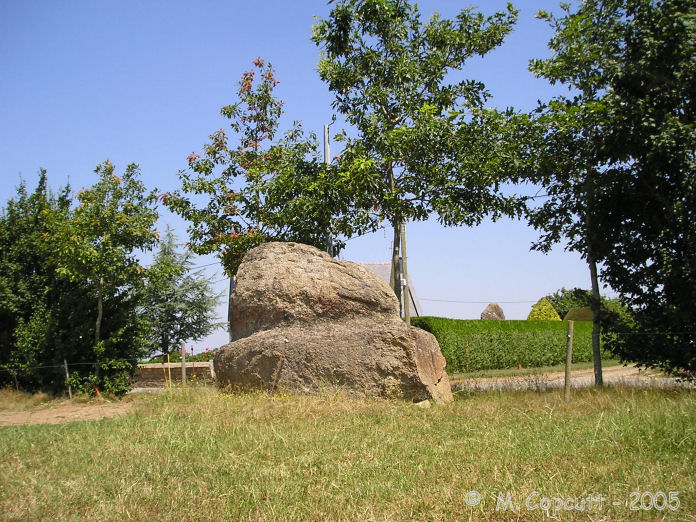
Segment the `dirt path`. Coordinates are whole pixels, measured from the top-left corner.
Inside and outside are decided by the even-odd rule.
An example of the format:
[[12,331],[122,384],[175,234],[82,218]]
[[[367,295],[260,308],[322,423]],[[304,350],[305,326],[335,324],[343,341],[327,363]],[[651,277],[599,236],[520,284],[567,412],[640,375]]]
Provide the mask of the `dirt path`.
[[25,424],[56,424],[77,421],[102,419],[124,414],[132,410],[134,404],[130,402],[103,402],[77,403],[66,400],[56,402],[51,402],[33,409],[16,411],[8,410],[0,411],[0,427]]
[[[563,387],[565,382],[565,372],[554,372],[550,373],[494,378],[460,379],[454,379],[452,385],[454,391],[523,390],[535,390],[540,391]],[[678,383],[676,379],[662,376],[657,373],[632,367],[617,366],[603,368],[603,380],[605,385],[624,385],[638,387],[665,388],[684,386],[688,387],[693,385]],[[576,388],[590,387],[594,385],[594,369],[571,371],[571,387]]]

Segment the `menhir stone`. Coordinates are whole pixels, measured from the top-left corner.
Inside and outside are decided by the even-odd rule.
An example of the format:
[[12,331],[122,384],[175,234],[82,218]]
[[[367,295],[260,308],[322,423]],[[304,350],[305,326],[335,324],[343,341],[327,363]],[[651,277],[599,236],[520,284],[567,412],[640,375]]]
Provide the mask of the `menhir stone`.
[[481,319],[492,320],[505,320],[505,316],[503,311],[501,307],[496,303],[490,303],[483,311],[481,314]]
[[392,290],[376,275],[355,263],[340,261],[313,247],[295,243],[267,243],[248,252],[238,270],[236,285],[231,298],[232,342],[222,347],[214,357],[214,368],[219,385],[243,388],[282,389],[313,393],[325,390],[336,390],[359,395],[406,398],[416,401],[432,399],[438,402],[447,402],[453,399],[443,357],[437,342],[432,334],[405,324],[399,316],[398,302]]

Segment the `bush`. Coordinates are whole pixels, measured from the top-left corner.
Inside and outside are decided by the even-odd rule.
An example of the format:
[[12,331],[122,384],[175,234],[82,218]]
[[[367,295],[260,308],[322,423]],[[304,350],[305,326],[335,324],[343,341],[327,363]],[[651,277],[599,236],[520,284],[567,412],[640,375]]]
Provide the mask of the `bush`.
[[547,320],[560,321],[561,318],[552,305],[546,298],[541,298],[532,308],[526,320]]
[[[561,318],[565,320],[584,321],[592,321],[591,310],[588,310],[591,302],[591,292],[585,289],[575,288],[569,290],[565,288],[561,288],[556,292],[545,297],[552,305]],[[621,304],[619,300],[600,297],[601,304],[600,309],[600,318],[603,331],[621,330],[625,329],[625,325],[633,322],[632,315],[628,308]],[[575,315],[576,312],[569,316],[573,309],[581,309],[580,315]]]
[[[483,321],[479,320],[460,320],[432,317],[412,318],[412,324],[432,333],[437,339],[447,363],[447,371],[452,372],[463,372],[494,369],[516,368],[519,364],[525,367],[536,367],[560,364],[565,362],[567,323],[562,321],[534,320]],[[574,362],[588,362],[592,360],[591,334],[592,324],[587,322],[577,322],[574,326],[573,357]],[[610,357],[609,352],[603,352],[603,357]]]
[[564,321],[571,321],[569,320],[578,321],[587,321],[592,322],[593,318],[592,310],[588,307],[584,307],[580,308],[571,308],[564,317]]

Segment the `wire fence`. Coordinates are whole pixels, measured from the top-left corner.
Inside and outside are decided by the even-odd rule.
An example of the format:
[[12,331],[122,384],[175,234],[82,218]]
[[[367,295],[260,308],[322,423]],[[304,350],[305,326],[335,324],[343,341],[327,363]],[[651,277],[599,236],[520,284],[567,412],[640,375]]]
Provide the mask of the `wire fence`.
[[[158,364],[163,364],[155,362],[145,361],[141,358],[120,358],[118,359],[109,359],[105,361],[93,361],[67,362],[68,367],[85,366],[90,366],[107,368],[119,363]],[[66,362],[58,364],[53,364],[12,366],[9,364],[0,364],[0,372],[7,372],[11,374],[30,370],[51,369],[58,369],[64,371]],[[607,332],[612,336],[661,336],[665,337],[686,336],[696,336],[696,331],[676,331],[672,332]],[[505,336],[519,338],[536,339],[545,335],[538,332],[528,331],[530,332],[504,332]],[[503,332],[468,332],[460,335],[464,338],[490,338],[495,337]],[[186,364],[193,363],[209,363],[210,360],[204,361],[186,360]],[[166,364],[178,365],[182,364],[180,359]],[[576,333],[576,337],[583,334]],[[195,354],[189,354],[192,358]]]
[[[79,362],[67,362],[67,367],[84,366],[89,366],[107,368],[115,364],[127,362],[146,365],[149,364],[163,364],[154,362],[144,361],[141,359],[109,359],[105,361]],[[58,369],[62,372],[65,368],[66,363],[59,364],[28,366],[23,365],[13,367],[9,365],[0,365],[0,372],[8,372],[11,374],[30,370],[49,369]],[[204,361],[186,360],[185,364],[208,364],[212,361]],[[181,365],[181,360],[169,362],[164,364]]]

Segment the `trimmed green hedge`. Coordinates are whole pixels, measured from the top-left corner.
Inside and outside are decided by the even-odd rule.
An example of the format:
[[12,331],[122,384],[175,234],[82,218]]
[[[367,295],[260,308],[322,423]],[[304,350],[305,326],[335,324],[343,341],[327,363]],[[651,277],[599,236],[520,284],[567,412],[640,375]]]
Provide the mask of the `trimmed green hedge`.
[[[515,368],[519,365],[527,368],[563,364],[565,360],[567,325],[566,321],[524,320],[490,321],[476,320],[460,320],[432,317],[412,318],[412,324],[434,334],[438,341],[443,354],[447,362],[447,370],[451,373],[495,369]],[[592,360],[591,336],[592,322],[574,322],[573,358],[574,362],[586,362]],[[603,352],[603,357],[610,357],[609,352]]]

